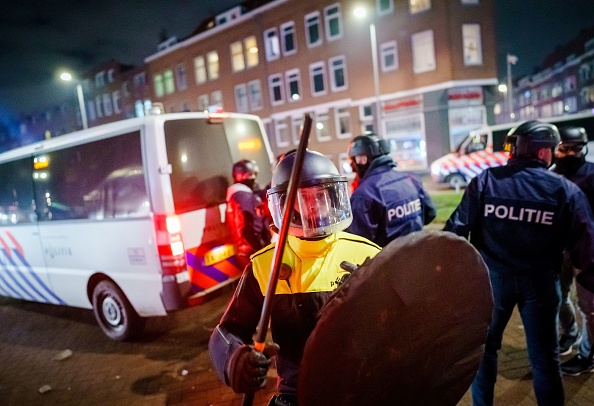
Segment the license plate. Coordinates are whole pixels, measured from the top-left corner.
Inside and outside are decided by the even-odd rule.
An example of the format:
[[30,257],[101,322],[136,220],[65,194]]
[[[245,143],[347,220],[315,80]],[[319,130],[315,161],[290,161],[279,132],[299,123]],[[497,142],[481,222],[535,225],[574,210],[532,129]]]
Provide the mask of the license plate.
[[206,266],[212,265],[216,263],[226,259],[234,255],[235,255],[235,249],[233,245],[225,245],[214,248],[206,253],[204,256],[204,262]]

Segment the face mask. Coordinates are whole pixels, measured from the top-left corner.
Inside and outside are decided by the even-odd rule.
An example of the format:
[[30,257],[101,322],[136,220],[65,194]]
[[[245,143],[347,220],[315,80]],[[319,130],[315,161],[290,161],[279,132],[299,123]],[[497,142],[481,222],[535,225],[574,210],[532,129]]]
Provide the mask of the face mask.
[[363,178],[365,174],[369,168],[370,164],[369,160],[366,164],[354,164],[355,168],[355,170],[359,178]]
[[254,188],[255,183],[255,179],[245,179],[239,182],[245,185],[251,189],[253,190]]
[[572,174],[576,172],[585,162],[585,156],[578,157],[574,156],[564,156],[566,157],[556,159],[556,167],[555,171],[561,174]]

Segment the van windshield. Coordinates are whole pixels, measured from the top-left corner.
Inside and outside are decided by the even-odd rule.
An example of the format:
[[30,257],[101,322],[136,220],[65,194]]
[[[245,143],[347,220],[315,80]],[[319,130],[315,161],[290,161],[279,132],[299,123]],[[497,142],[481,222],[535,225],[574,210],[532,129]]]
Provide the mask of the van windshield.
[[231,171],[233,163],[242,159],[256,160],[260,171],[256,181],[261,190],[269,184],[271,177],[271,167],[268,155],[258,121],[247,118],[227,118],[217,122],[210,122],[206,117],[204,119],[191,119],[169,120],[164,123],[164,128],[168,161],[172,167],[171,182],[175,211],[179,214],[225,203],[226,189],[232,182]]

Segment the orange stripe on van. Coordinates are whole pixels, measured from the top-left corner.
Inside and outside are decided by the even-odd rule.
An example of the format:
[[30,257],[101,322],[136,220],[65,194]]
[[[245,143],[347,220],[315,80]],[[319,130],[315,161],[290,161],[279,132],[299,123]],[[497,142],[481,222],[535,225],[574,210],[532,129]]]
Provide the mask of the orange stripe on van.
[[230,262],[226,260],[223,260],[213,266],[230,277],[234,277],[240,275],[242,271],[242,270],[237,267]]
[[6,233],[9,238],[15,246],[17,250],[20,254],[24,256],[23,248],[13,235],[7,229]]
[[192,269],[191,279],[191,283],[196,285],[203,289],[207,289],[212,287],[218,284],[219,283],[215,280],[207,276],[197,270]]

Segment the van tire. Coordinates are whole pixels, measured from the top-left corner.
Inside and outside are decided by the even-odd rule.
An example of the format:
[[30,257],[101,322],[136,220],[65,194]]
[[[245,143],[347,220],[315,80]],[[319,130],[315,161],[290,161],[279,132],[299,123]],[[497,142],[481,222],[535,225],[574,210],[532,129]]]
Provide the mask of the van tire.
[[458,187],[465,187],[467,184],[465,177],[460,174],[453,174],[448,177],[447,182],[448,182],[450,187],[455,189]]
[[124,294],[119,287],[110,281],[105,280],[98,283],[93,292],[92,298],[94,315],[99,325],[105,334],[110,338],[117,341],[124,341],[133,339],[141,332],[144,326],[145,319],[141,318],[132,307]]

